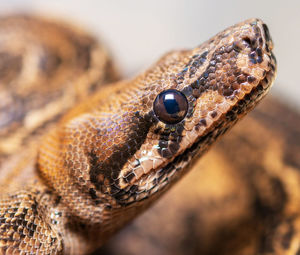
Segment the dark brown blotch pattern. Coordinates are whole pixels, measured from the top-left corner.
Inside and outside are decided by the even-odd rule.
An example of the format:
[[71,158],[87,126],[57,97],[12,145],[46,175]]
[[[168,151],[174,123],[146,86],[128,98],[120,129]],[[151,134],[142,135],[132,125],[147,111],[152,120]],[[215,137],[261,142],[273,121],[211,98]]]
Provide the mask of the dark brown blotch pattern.
[[[128,116],[128,122],[123,123],[122,128],[124,130],[129,130],[129,134],[123,133],[126,139],[120,139],[112,130],[100,131],[100,133],[105,133],[107,137],[106,140],[112,145],[107,147],[107,151],[103,151],[103,147],[96,148],[90,152],[88,154],[90,169],[89,173],[91,182],[94,184],[96,190],[106,194],[108,194],[119,200],[121,189],[119,186],[118,179],[119,174],[125,164],[140,148],[147,136],[149,129],[156,121],[152,112],[142,117],[139,112],[135,112],[133,116]],[[128,182],[134,177],[130,173],[125,177]],[[95,200],[97,197],[95,192],[93,192],[92,196]],[[110,157],[106,155],[111,151]],[[103,140],[100,136],[99,140]]]
[[[50,253],[55,249],[58,253],[62,248],[61,238],[53,232],[51,226],[43,216],[44,216],[39,207],[39,203],[36,199],[39,193],[27,193],[23,191],[19,193],[19,199],[16,200],[15,194],[7,197],[7,201],[11,201],[9,205],[0,208],[0,222],[1,226],[0,231],[0,242],[1,240],[0,254],[11,254],[14,249],[23,250],[25,247],[27,251],[43,253]],[[30,237],[31,242],[28,241]]]

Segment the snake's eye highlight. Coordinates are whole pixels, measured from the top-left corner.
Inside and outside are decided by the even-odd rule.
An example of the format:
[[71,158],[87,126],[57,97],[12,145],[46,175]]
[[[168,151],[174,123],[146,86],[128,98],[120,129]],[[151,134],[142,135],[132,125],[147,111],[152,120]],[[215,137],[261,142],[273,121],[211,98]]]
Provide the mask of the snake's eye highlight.
[[177,90],[173,89],[169,89],[162,92],[157,96],[154,102],[153,108],[155,113],[158,118],[158,119],[167,124],[175,124],[183,120],[188,110],[188,103],[187,99],[184,94]]

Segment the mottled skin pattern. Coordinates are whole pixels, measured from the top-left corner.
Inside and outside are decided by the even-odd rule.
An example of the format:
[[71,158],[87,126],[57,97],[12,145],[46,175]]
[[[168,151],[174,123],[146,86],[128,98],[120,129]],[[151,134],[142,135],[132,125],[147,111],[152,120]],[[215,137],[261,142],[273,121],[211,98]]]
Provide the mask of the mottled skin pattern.
[[[94,250],[119,229],[148,207],[185,173],[219,136],[223,134],[238,120],[252,109],[268,91],[274,79],[276,68],[275,59],[271,51],[273,47],[267,28],[260,20],[252,19],[229,28],[218,34],[210,40],[191,50],[174,51],[166,55],[149,69],[132,80],[120,82],[103,87],[65,114],[47,118],[49,124],[43,129],[48,129],[47,133],[42,139],[35,137],[38,141],[31,146],[32,132],[27,132],[20,141],[24,147],[16,153],[7,149],[1,166],[0,231],[0,252],[10,254],[16,252],[54,254],[85,254]],[[164,124],[153,111],[153,103],[157,95],[167,89],[176,89],[186,96],[188,103],[188,110],[184,120],[175,124]],[[102,71],[98,76],[87,75],[83,70],[81,81],[92,87],[86,94],[92,91],[97,84],[116,77],[110,62],[102,59]],[[37,121],[49,112],[39,105],[39,117],[25,117],[10,121],[10,117],[6,117],[1,125],[8,130],[5,134],[12,132],[11,123],[20,123],[21,128],[33,119]],[[46,21],[30,19],[11,18],[11,24],[32,22],[32,32],[36,26],[48,26],[54,30],[67,29]],[[64,81],[66,85],[76,85],[80,76],[80,65],[83,62],[75,59],[82,54],[76,54],[71,59],[80,63]],[[94,65],[92,53],[88,52],[87,64],[81,66],[87,72],[94,73],[100,66]],[[39,59],[36,74],[48,66],[47,58],[44,62]],[[17,61],[9,53],[8,57],[13,64]],[[69,50],[59,45],[59,51],[65,52]],[[47,90],[44,94],[44,101],[51,92]],[[77,41],[71,35],[70,42]],[[44,30],[35,31],[38,35]],[[54,80],[57,76],[50,75]],[[51,124],[55,118],[56,124]],[[102,55],[106,55],[102,48]]]
[[191,172],[144,214],[117,234],[94,254],[119,255],[150,255],[154,254],[159,255],[234,255],[273,254],[300,254],[300,129],[300,114],[295,112],[295,108],[290,108],[268,96],[255,109],[226,135],[216,143],[210,151],[197,162]]

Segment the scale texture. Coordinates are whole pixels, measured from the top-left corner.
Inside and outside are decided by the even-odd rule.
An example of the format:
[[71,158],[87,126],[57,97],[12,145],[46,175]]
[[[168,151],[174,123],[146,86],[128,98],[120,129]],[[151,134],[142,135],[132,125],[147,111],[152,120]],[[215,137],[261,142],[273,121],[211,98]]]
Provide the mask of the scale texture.
[[260,105],[220,140],[212,148],[193,168],[191,172],[164,196],[149,210],[115,236],[95,254],[124,255],[166,255],[170,254],[179,255],[239,255],[268,254],[299,254],[300,240],[300,129],[300,115],[290,108],[280,103],[274,98],[268,96]]
[[0,108],[1,161],[0,196],[0,251],[5,254],[87,254],[103,244],[109,237],[147,208],[188,171],[200,157],[213,143],[256,105],[267,93],[274,79],[276,71],[276,62],[272,51],[273,45],[267,26],[258,19],[247,20],[223,31],[199,46],[189,50],[173,51],[164,56],[150,68],[135,78],[101,86],[117,79],[118,75],[105,49],[91,37],[81,30],[65,24],[38,18],[17,16],[0,19],[0,90],[1,103]]

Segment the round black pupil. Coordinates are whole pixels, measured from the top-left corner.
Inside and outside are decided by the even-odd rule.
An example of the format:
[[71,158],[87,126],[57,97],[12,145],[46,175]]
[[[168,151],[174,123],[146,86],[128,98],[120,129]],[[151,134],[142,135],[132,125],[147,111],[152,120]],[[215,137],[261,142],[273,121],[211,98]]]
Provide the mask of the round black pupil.
[[185,116],[187,112],[188,108],[188,103],[187,99],[184,94],[177,90],[173,89],[169,89],[160,93],[156,98],[153,105],[155,114],[159,119],[165,123],[170,124],[174,124],[180,122]]
[[163,96],[163,101],[165,108],[167,112],[167,113],[171,114],[175,114],[179,112],[180,112],[180,108],[177,101],[176,100],[173,93],[168,93]]

